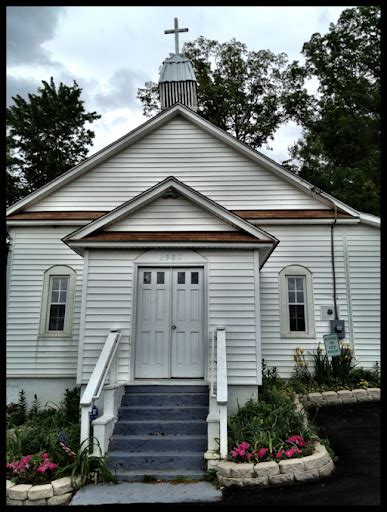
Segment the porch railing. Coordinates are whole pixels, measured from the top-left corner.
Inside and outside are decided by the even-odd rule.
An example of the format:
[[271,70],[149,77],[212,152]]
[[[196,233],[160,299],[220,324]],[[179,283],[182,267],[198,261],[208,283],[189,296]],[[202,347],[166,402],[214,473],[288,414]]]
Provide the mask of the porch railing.
[[[215,451],[215,447],[216,439],[219,439],[219,450],[220,458],[223,459],[227,457],[228,448],[227,435],[227,411],[228,395],[227,372],[226,341],[226,331],[224,327],[218,327],[215,332],[211,332],[211,349],[209,374],[210,380],[210,408],[207,420],[208,424],[208,444],[207,459],[216,458]],[[215,340],[216,342],[216,360],[215,357]]]
[[[80,400],[81,412],[81,443],[90,438],[90,414],[94,401],[100,397],[103,388],[117,350],[121,336],[121,332],[117,330],[111,330],[108,335],[103,348],[85,390]],[[111,382],[109,387],[113,388],[116,380],[116,371],[114,375],[110,375]],[[84,443],[83,447],[87,447],[87,443]]]

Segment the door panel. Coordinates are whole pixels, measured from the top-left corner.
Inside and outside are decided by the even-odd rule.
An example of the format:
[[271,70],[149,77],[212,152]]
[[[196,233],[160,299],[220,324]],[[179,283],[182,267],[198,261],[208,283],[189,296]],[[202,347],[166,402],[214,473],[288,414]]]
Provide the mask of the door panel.
[[180,378],[196,378],[203,377],[203,273],[202,269],[172,269],[172,325],[177,327],[172,329],[171,366],[171,377]]
[[[170,269],[140,269],[138,273],[137,311],[136,359],[135,368],[135,376],[138,378],[169,378],[170,344]],[[161,271],[164,275],[164,279],[160,278]]]

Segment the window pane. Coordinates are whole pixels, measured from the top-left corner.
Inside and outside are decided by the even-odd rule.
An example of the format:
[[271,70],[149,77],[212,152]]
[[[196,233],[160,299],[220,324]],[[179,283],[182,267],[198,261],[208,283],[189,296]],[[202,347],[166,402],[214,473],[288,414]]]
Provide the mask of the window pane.
[[294,303],[295,301],[295,292],[293,291],[289,291],[288,293],[289,299],[289,303]]
[[297,302],[300,303],[304,303],[304,295],[303,291],[297,291]]
[[303,290],[303,280],[304,282],[303,278],[297,278],[295,279],[296,283],[296,288],[298,291]]
[[291,290],[295,290],[295,279],[293,278],[288,278],[288,289]]
[[68,279],[67,277],[63,277],[65,278],[60,278],[60,287],[62,291],[67,291]]
[[157,284],[164,284],[164,279],[165,273],[163,272],[157,272]]
[[305,314],[304,305],[289,305],[289,309],[290,331],[305,331]]
[[49,330],[50,331],[63,331],[64,327],[65,309],[66,305],[56,305],[52,304],[50,307]]
[[56,291],[52,290],[51,301],[51,303],[57,303],[59,298],[59,291]]
[[178,284],[185,284],[185,272],[178,272],[178,278],[177,280]]
[[191,272],[191,284],[198,284],[199,282],[199,272]]
[[52,278],[52,290],[58,291],[60,288],[60,278]]
[[144,272],[143,283],[146,284],[151,284],[151,272]]
[[65,290],[63,290],[59,292],[59,298],[58,302],[61,303],[66,303],[67,297],[67,291]]

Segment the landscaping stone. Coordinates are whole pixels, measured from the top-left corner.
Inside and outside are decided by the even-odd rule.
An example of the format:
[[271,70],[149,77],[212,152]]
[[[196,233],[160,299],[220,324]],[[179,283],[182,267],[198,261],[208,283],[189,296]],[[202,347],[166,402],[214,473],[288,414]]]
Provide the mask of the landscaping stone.
[[268,477],[257,477],[255,478],[244,478],[243,481],[243,485],[247,487],[254,486],[263,487],[268,486]]
[[319,470],[317,469],[312,469],[312,470],[300,472],[296,472],[294,473],[294,477],[295,481],[303,482],[306,481],[314,480],[319,478]]
[[226,461],[218,463],[218,474],[225,477],[231,477],[232,475],[232,468],[234,468],[234,466],[238,466],[238,464],[233,462]]
[[367,390],[365,389],[354,389],[353,391],[352,389],[353,397],[354,395],[357,399],[360,396],[367,396]]
[[331,459],[328,463],[318,469],[320,478],[326,477],[328,476],[333,472],[334,468],[334,464],[332,460]]
[[45,506],[46,504],[46,499],[40,499],[30,500],[28,499],[23,502],[25,506]]
[[319,452],[303,458],[304,465],[306,470],[310,470],[315,469],[322,467],[328,463],[331,460],[329,455],[327,452],[323,453],[324,452]]
[[28,492],[28,499],[31,500],[39,500],[44,498],[48,498],[53,496],[53,488],[51,484],[50,482],[50,484],[38,485],[31,488]]
[[52,497],[47,499],[47,505],[51,506],[52,505],[64,505],[70,502],[70,501],[72,497],[72,493],[68,493],[63,494],[59,495],[56,495]]
[[309,401],[317,403],[321,403],[323,399],[323,397],[321,393],[316,392],[314,393],[310,393],[307,395]]
[[357,401],[356,397],[350,396],[351,397],[342,398],[343,403],[347,404],[349,403],[353,403],[357,402]]
[[327,391],[322,393],[322,397],[324,401],[332,400],[337,399],[337,393],[334,391]]
[[247,478],[251,477],[254,470],[254,464],[252,463],[245,463],[243,464],[235,464],[235,466],[231,468],[231,477],[236,478]]
[[22,506],[24,503],[25,502],[21,500],[17,500],[13,499],[7,497],[6,500],[6,505],[17,506]]
[[238,487],[243,487],[243,479],[237,478],[220,477],[219,482],[227,487],[237,486]]
[[269,461],[271,462],[265,462],[259,463],[254,466],[254,470],[257,474],[258,477],[265,477],[272,476],[276,475],[280,473],[279,465],[275,462],[273,461]]
[[[15,483],[10,480],[6,480],[6,489],[8,492],[8,488],[9,489],[14,486],[15,486]],[[8,493],[7,494],[8,496]]]
[[8,494],[9,498],[16,500],[26,500],[28,496],[28,492],[33,486],[29,484],[18,484],[8,489]]
[[357,397],[357,401],[360,402],[371,401],[372,399],[372,397],[367,394],[365,395],[358,395]]
[[55,480],[51,482],[53,490],[53,493],[55,496],[64,494],[70,492],[73,488],[71,482],[71,477],[62,477],[62,478]]
[[277,485],[283,485],[290,484],[293,482],[294,478],[294,474],[292,473],[288,473],[286,474],[280,474],[272,476],[269,476],[269,480],[270,484]]
[[353,396],[352,391],[348,390],[340,390],[338,391],[337,392],[337,396],[343,399],[350,398],[354,397]]
[[380,398],[380,392],[381,392],[380,388],[368,388],[368,395],[369,395],[375,400],[379,400]]
[[304,463],[302,459],[298,459],[280,460],[279,465],[280,473],[284,474],[291,473],[300,472],[304,471]]

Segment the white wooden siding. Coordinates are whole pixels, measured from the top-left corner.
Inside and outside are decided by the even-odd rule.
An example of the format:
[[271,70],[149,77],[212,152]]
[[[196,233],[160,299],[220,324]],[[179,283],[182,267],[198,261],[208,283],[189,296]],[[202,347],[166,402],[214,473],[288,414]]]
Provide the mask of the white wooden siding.
[[[15,228],[12,233],[12,258],[11,262],[7,316],[7,376],[12,377],[21,377],[34,376],[38,377],[53,376],[64,377],[76,375],[79,329],[82,277],[83,259],[59,240],[77,227],[67,226],[62,228],[42,227],[23,227]],[[76,282],[72,338],[63,339],[51,337],[38,338],[44,272],[54,265],[68,265],[76,271]]]
[[345,227],[346,233],[350,281],[350,290],[354,333],[355,351],[356,358],[360,366],[373,367],[376,361],[380,361],[380,230],[369,226]]
[[[330,250],[330,226],[260,226],[281,240],[260,273],[261,301],[262,356],[269,366],[277,366],[282,377],[291,377],[294,368],[293,355],[296,347],[303,347],[307,356],[316,348],[318,342],[323,343],[322,335],[330,332],[330,322],[321,320],[321,305],[333,305],[333,286]],[[355,343],[355,354],[360,365],[371,366],[379,357],[379,299],[378,289],[379,275],[377,242],[378,229],[365,226],[360,228],[355,226],[335,226],[335,255],[337,302],[340,312],[340,318],[345,321],[346,339]],[[312,273],[316,337],[311,339],[292,339],[280,338],[280,319],[278,275],[282,268],[292,264],[305,265]],[[344,237],[344,230],[347,230],[348,245],[347,249],[350,263],[350,287],[352,299],[352,316],[354,324],[354,341],[351,337],[348,310],[348,302],[345,266]],[[371,309],[371,315],[366,313]]]
[[254,162],[182,117],[178,116],[134,144],[57,191],[29,207],[26,211],[83,210],[111,210],[169,176],[173,176],[229,209],[323,209],[328,208],[271,172],[262,168]]
[[252,385],[257,384],[256,335],[254,272],[254,251],[221,251],[210,250],[200,251],[201,255],[208,259],[208,270],[209,332],[223,325],[226,329],[227,361],[228,385]]
[[175,199],[169,198],[160,198],[147,205],[140,210],[106,229],[108,231],[210,231],[233,231],[237,229],[228,224],[184,198],[180,197]]
[[121,329],[122,335],[118,351],[118,359],[117,376],[118,380],[128,381],[130,373],[129,365],[130,349],[129,344],[132,316],[133,300],[133,259],[137,257],[139,253],[131,251],[118,251],[112,250],[96,251],[91,250],[89,254],[87,291],[86,295],[87,301],[85,316],[83,351],[82,381],[87,382],[93,370],[106,339],[107,335],[111,329]]

